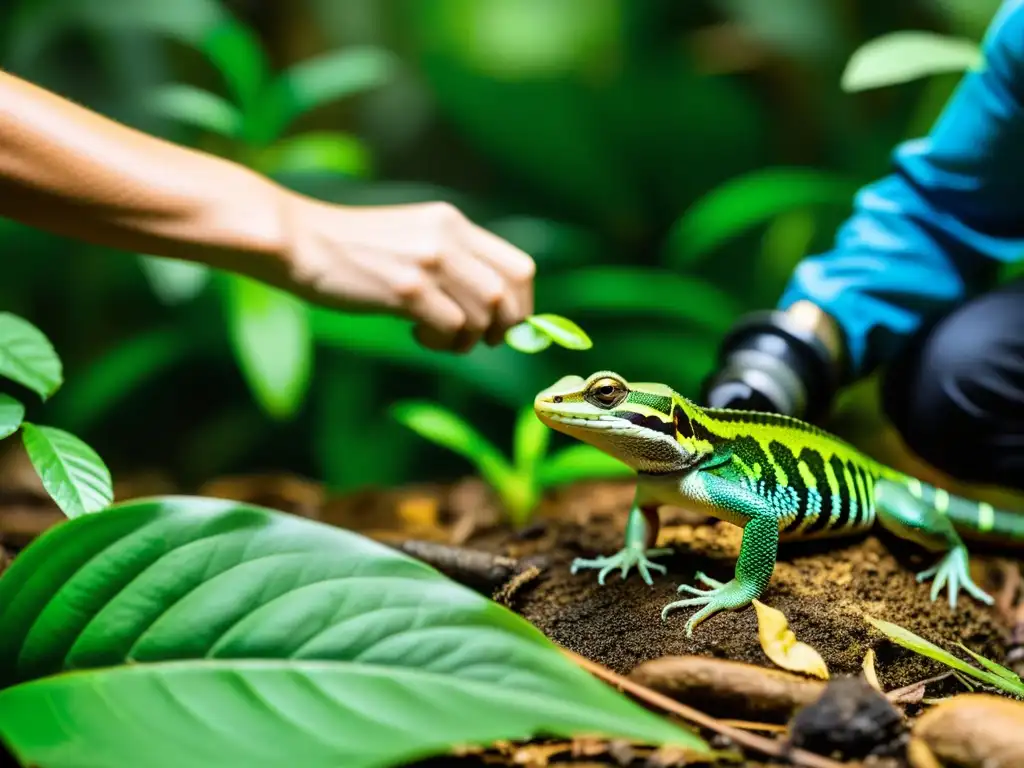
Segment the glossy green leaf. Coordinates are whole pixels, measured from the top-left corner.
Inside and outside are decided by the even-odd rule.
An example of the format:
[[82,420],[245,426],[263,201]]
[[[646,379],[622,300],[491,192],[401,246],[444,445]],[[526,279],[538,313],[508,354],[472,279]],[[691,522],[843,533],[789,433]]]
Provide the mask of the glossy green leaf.
[[274,419],[288,419],[295,414],[303,402],[310,382],[313,352],[313,343],[305,304],[291,294],[248,278],[233,275],[228,282],[229,329],[232,345],[244,376],[261,407]]
[[227,19],[208,31],[199,43],[200,49],[217,68],[239,106],[248,115],[268,77],[269,65],[260,40],[253,30],[234,19]]
[[1019,678],[1013,680],[1001,672],[993,672],[979,669],[958,658],[942,648],[895,624],[867,616],[866,620],[894,643],[939,662],[949,667],[1018,697],[1024,697],[1024,683]]
[[32,390],[46,400],[63,384],[63,372],[61,360],[45,335],[35,326],[22,318],[8,312],[0,312],[0,374]]
[[504,486],[513,470],[501,452],[468,423],[455,414],[438,405],[427,402],[410,400],[395,404],[391,409],[392,417],[422,437],[463,457],[476,467],[488,482],[497,487]]
[[269,142],[280,136],[292,121],[306,112],[336,100],[349,97],[381,85],[389,79],[396,64],[395,56],[386,51],[373,47],[350,47],[312,58],[295,65],[278,77],[261,96],[259,108],[253,113],[247,127],[247,137],[259,144]]
[[564,485],[584,480],[629,478],[635,476],[635,472],[624,463],[590,445],[576,444],[565,448],[553,454],[542,463],[538,470],[537,481],[543,487]]
[[202,264],[176,259],[139,255],[139,265],[157,298],[166,305],[176,305],[189,301],[199,295],[209,282],[210,278],[209,268]]
[[587,350],[593,346],[589,336],[574,322],[564,317],[554,314],[542,314],[529,316],[526,322],[551,338],[553,342],[568,349],[577,350]]
[[549,348],[553,342],[551,336],[525,321],[508,329],[505,335],[505,343],[513,349],[526,354],[534,354]]
[[980,67],[983,63],[983,56],[979,45],[972,40],[950,37],[927,31],[908,30],[894,32],[877,37],[865,43],[852,54],[842,75],[841,86],[844,91],[856,92],[915,80],[933,75],[964,71]]
[[581,313],[654,318],[697,325],[714,333],[725,333],[740,311],[735,300],[706,281],[685,276],[665,269],[622,266],[596,266],[540,278],[537,287],[537,304],[569,314]]
[[94,450],[76,436],[57,428],[37,425],[26,422],[21,426],[24,448],[45,489],[60,509],[70,518],[97,512],[106,508],[114,500],[111,475],[104,462]]
[[79,767],[84,753],[97,768],[137,764],[160,768],[184,765],[268,766],[290,761],[301,765],[376,768],[447,752],[454,746],[551,735],[605,734],[652,743],[674,743],[705,752],[703,741],[642,708],[573,665],[538,630],[517,615],[400,552],[349,531],[283,513],[220,499],[173,497],[130,502],[55,527],[36,540],[8,567],[0,588],[0,737],[21,761],[54,768]]
[[160,88],[150,95],[148,102],[150,110],[164,118],[183,124],[190,125],[229,138],[238,136],[242,122],[242,115],[234,106],[220,97],[205,90],[186,84],[170,84]]
[[370,155],[365,146],[357,137],[339,132],[310,132],[280,140],[258,154],[258,169],[270,175],[291,173],[326,172],[353,177],[367,176],[371,169]]
[[675,222],[666,244],[665,265],[675,269],[682,269],[693,265],[729,240],[790,210],[820,205],[850,207],[859,185],[830,173],[807,168],[779,167],[755,171],[734,178],[713,190],[695,203]]
[[531,476],[535,469],[546,453],[550,440],[551,432],[538,418],[531,404],[521,409],[517,418],[513,434],[513,462],[517,470],[525,476]]
[[19,401],[8,395],[0,393],[0,439],[6,438],[16,432],[23,422],[25,411],[24,406]]

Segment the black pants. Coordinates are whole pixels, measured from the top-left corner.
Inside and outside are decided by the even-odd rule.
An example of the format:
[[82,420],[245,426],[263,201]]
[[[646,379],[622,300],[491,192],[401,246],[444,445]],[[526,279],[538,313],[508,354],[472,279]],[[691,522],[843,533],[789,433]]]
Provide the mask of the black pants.
[[963,481],[994,484],[1024,490],[1024,280],[1015,281],[970,301],[916,337],[886,372],[883,388],[883,405],[889,418],[915,453],[943,472]]

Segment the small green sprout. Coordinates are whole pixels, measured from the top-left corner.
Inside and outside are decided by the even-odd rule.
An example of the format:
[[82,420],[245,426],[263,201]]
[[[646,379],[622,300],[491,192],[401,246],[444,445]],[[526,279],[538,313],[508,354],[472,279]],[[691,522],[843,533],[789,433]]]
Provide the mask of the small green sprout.
[[965,647],[961,642],[958,646],[986,669],[980,669],[960,659],[936,645],[897,625],[867,616],[866,620],[894,643],[926,657],[944,664],[957,672],[962,673],[1019,698],[1024,698],[1024,681],[1011,670],[976,653]]
[[439,405],[423,401],[404,401],[393,406],[392,415],[401,423],[421,436],[462,456],[475,466],[480,475],[498,494],[510,521],[516,528],[525,525],[533,514],[545,489],[586,479],[605,479],[629,477],[634,473],[624,464],[591,446],[583,444],[573,445],[548,455],[550,431],[537,417],[530,405],[519,413],[514,430],[511,460],[463,419]]
[[[77,437],[61,429],[25,421],[26,409],[22,402],[9,394],[0,393],[0,441],[20,431],[24,449],[44,488],[61,510],[69,517],[97,512],[107,507],[113,500],[112,478],[106,465],[93,449]],[[64,383],[62,361],[44,333],[29,321],[8,312],[0,312],[0,377],[10,380],[35,393],[42,402],[47,402]]]
[[512,348],[524,353],[533,354],[547,349],[553,342],[565,348],[576,350],[586,350],[592,348],[592,342],[588,335],[573,321],[555,314],[530,315],[525,321],[511,328],[506,332],[505,341]]

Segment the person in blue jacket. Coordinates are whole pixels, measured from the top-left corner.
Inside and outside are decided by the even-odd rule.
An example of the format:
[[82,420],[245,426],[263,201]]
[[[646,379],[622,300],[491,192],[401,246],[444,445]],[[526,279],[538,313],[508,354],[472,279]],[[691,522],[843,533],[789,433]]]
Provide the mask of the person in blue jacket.
[[797,267],[775,312],[745,316],[723,343],[720,366],[706,383],[704,397],[709,405],[777,411],[814,421],[826,414],[835,391],[884,366],[883,403],[887,416],[913,451],[936,468],[961,480],[1024,489],[1024,278],[998,284],[999,266],[1024,258],[1024,0],[1010,0],[1002,5],[985,35],[983,66],[966,74],[928,136],[903,143],[893,152],[893,172],[858,191],[852,215],[840,228],[831,251],[804,259]]

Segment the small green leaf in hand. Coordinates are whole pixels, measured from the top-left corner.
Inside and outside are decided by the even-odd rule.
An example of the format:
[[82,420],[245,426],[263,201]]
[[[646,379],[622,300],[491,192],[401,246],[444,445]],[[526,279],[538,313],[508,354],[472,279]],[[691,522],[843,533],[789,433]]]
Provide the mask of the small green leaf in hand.
[[28,456],[45,489],[62,511],[71,518],[99,511],[107,507],[114,500],[111,475],[104,462],[94,450],[74,435],[57,428],[24,423],[22,427],[23,442]]
[[18,430],[21,425],[24,418],[25,410],[23,405],[15,399],[5,394],[0,394],[0,440],[8,437]]
[[530,354],[544,350],[553,342],[567,349],[580,350],[590,349],[593,345],[588,335],[573,321],[555,314],[530,315],[525,321],[506,332],[505,340],[508,345],[519,351]]
[[63,379],[62,363],[48,339],[36,326],[11,313],[3,312],[0,316],[0,374],[32,390],[46,400],[61,386]]

